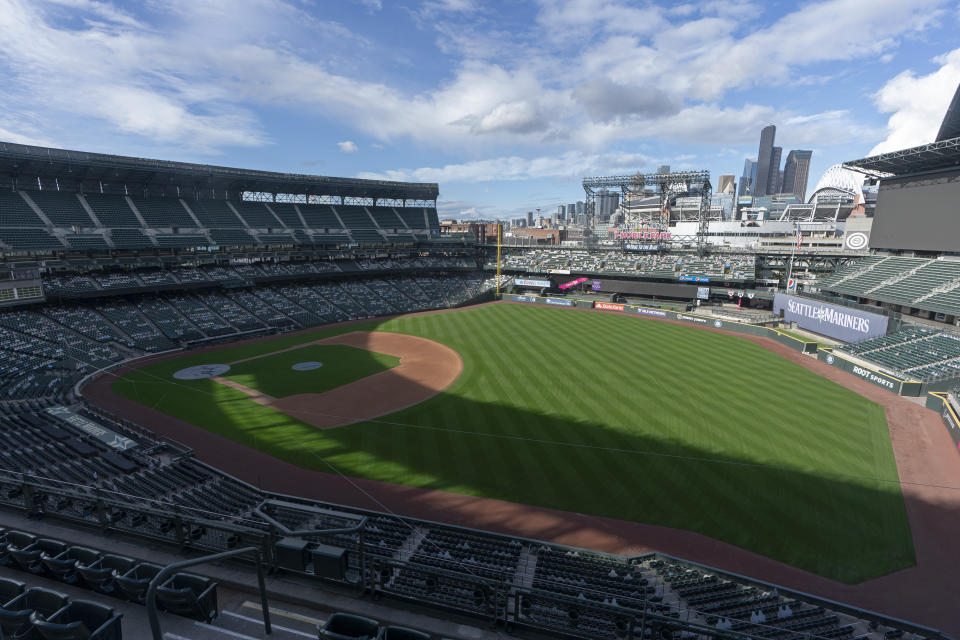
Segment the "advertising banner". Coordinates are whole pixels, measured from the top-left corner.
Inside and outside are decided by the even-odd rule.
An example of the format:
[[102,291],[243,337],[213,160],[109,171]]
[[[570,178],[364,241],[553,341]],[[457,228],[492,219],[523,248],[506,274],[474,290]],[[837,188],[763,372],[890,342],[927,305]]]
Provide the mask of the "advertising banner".
[[625,243],[622,248],[627,251],[650,252],[655,252],[660,251],[662,245],[658,244]]
[[669,317],[668,312],[663,310],[658,309],[654,309],[642,307],[636,308],[636,312],[641,315],[656,317],[665,318]]
[[697,287],[697,299],[702,299],[704,300],[709,299],[710,291],[710,287]]
[[710,278],[708,276],[688,275],[682,274],[678,276],[678,280],[684,282],[710,282]]
[[551,282],[548,280],[532,279],[514,278],[514,284],[518,286],[525,286],[541,288],[548,288],[551,286]]
[[537,299],[535,296],[519,295],[509,295],[505,297],[506,299],[519,302],[536,303]]
[[885,335],[887,330],[888,318],[883,315],[871,313],[843,306],[787,294],[777,293],[774,298],[773,310],[776,315],[782,313],[784,320],[795,323],[802,328],[849,343],[857,342],[870,338]]
[[863,366],[859,365],[852,361],[848,360],[840,355],[829,351],[821,350],[818,353],[818,359],[825,362],[830,365],[848,372],[875,385],[883,388],[900,395],[902,382],[900,379]]
[[548,269],[547,272],[551,274],[569,275],[571,270],[567,269]]
[[559,306],[565,306],[570,307],[574,306],[574,301],[568,299],[558,298],[545,298],[544,300],[545,304]]
[[558,289],[565,290],[574,287],[587,281],[589,278],[583,277],[576,279],[560,285]]
[[602,281],[598,280],[593,280],[591,284],[591,290],[596,292],[601,291],[602,283]]
[[623,304],[616,303],[600,302],[595,302],[595,308],[604,310],[623,311],[625,307]]

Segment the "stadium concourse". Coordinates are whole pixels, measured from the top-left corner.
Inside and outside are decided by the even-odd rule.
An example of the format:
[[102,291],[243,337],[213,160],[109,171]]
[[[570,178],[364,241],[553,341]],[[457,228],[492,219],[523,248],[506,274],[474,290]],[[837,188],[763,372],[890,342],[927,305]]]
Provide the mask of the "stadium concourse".
[[[488,250],[459,238],[440,238],[436,211],[437,185],[302,176],[146,160],[0,143],[0,246],[4,259],[0,284],[0,442],[0,627],[7,636],[82,637],[149,637],[148,612],[155,597],[168,640],[265,637],[251,563],[220,563],[163,571],[176,563],[214,553],[258,551],[267,579],[275,635],[287,637],[479,638],[510,634],[543,638],[937,638],[960,629],[924,608],[909,622],[658,552],[624,556],[423,519],[370,505],[354,506],[265,491],[206,463],[188,446],[88,402],[81,383],[93,373],[148,356],[157,359],[198,352],[224,342],[253,344],[273,336],[403,314],[433,312],[492,301],[492,289],[516,286],[515,274],[497,279],[484,266]],[[551,270],[611,273],[639,279],[714,278],[740,286],[756,281],[756,256],[710,257],[663,253],[636,260],[618,251],[607,249],[564,254],[542,251],[508,256],[507,266],[534,275]],[[895,360],[904,374],[953,361],[952,346],[929,333],[898,344],[937,339],[937,361]],[[859,356],[875,355],[896,345],[864,345]],[[532,513],[521,505],[510,505],[520,523]],[[911,304],[934,298],[919,288]]]

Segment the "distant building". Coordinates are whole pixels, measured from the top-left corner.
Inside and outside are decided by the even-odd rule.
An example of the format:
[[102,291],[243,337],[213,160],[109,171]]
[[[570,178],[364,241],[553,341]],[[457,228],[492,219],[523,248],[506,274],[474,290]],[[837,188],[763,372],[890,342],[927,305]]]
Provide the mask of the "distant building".
[[809,170],[812,154],[812,150],[791,150],[788,155],[784,167],[782,193],[790,193],[795,195],[800,202],[806,202],[805,194],[807,187],[809,175]]
[[740,181],[738,196],[748,196],[753,194],[753,186],[756,180],[758,161],[748,158],[745,159],[743,172]]
[[753,196],[763,196],[768,194],[767,190],[770,184],[772,170],[779,169],[779,153],[776,164],[771,163],[772,158],[776,129],[775,125],[768,125],[761,130],[761,135],[758,153],[758,160],[757,173],[753,185]]
[[670,165],[660,165],[657,170],[657,173],[662,174],[667,174],[671,172],[670,169]]
[[736,192],[736,183],[735,176],[731,174],[725,174],[718,177],[718,183],[716,193],[733,194]]
[[528,211],[526,215],[526,227],[532,227],[534,223],[534,212],[532,211]]
[[779,167],[781,162],[782,154],[782,147],[777,146],[773,146],[771,152],[769,170],[769,176],[766,194],[770,195],[779,194],[782,180]]

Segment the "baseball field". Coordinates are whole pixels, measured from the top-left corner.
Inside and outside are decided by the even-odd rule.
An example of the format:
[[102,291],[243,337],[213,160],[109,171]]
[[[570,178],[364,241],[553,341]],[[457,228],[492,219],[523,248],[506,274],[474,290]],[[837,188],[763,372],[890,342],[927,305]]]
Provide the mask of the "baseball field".
[[[622,315],[580,312],[511,304],[494,304],[450,312],[402,317],[293,335],[165,360],[130,372],[113,382],[114,393],[304,468],[375,480],[695,531],[832,579],[855,584],[914,564],[914,551],[884,411],[880,406],[744,338]],[[191,380],[173,378],[182,369],[207,364],[230,365],[220,376]]]

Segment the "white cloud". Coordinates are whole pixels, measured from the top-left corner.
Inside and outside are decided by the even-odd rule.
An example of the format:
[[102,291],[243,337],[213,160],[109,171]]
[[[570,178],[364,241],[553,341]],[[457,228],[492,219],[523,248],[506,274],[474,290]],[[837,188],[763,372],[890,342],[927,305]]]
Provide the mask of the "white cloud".
[[359,149],[355,142],[349,140],[336,143],[340,151],[344,153],[356,153]]
[[904,71],[887,82],[873,97],[880,112],[892,114],[888,120],[886,138],[871,150],[870,155],[916,146],[934,141],[940,125],[960,80],[960,48],[935,59],[940,68],[924,76],[918,76],[911,70]]
[[561,178],[578,180],[584,176],[611,173],[634,172],[650,164],[651,160],[642,154],[626,153],[584,154],[573,150],[561,154],[528,158],[516,156],[507,156],[436,167],[391,170],[383,172],[364,172],[357,176],[361,178],[391,180],[447,183],[454,182],[476,182],[522,180],[545,178]]
[[[66,121],[80,131],[118,132],[193,152],[212,153],[233,146],[258,146],[271,142],[258,114],[277,107],[329,119],[379,143],[410,142],[467,158],[541,156],[563,144],[589,157],[613,143],[630,144],[648,140],[725,144],[755,139],[757,126],[773,121],[798,132],[799,144],[828,143],[862,133],[848,114],[789,113],[761,104],[724,104],[727,94],[755,83],[786,83],[807,63],[875,58],[891,53],[903,38],[927,26],[943,0],[830,0],[806,4],[769,24],[759,26],[761,7],[734,1],[729,12],[719,11],[717,1],[693,1],[678,11],[611,0],[542,0],[534,24],[506,27],[490,17],[486,6],[467,0],[431,1],[419,5],[433,17],[421,26],[433,30],[451,56],[448,74],[433,84],[413,89],[401,74],[364,79],[351,62],[373,44],[338,23],[321,21],[290,0],[236,0],[232,1],[152,0],[137,17],[105,0],[0,0],[0,71],[4,78],[3,107],[22,111],[38,105],[38,130],[56,132]],[[67,23],[57,18],[67,9],[82,19]],[[375,10],[380,0],[358,0]],[[18,127],[0,123],[14,134]]]

